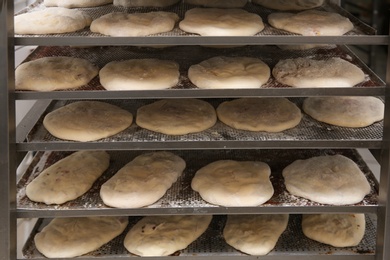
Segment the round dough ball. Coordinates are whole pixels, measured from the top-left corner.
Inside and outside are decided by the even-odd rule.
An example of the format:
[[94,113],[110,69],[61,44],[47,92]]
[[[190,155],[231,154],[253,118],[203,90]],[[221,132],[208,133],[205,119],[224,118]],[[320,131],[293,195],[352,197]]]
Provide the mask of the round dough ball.
[[229,57],[219,56],[201,62],[201,63],[191,66],[188,72],[188,76],[192,83],[198,87],[204,89],[250,88],[259,88],[269,80],[270,76],[270,67],[262,61],[260,59],[248,57]]
[[22,14],[15,16],[14,21],[15,30],[15,34],[53,34],[68,33],[77,31],[89,26],[92,22],[92,18],[86,13],[82,11],[78,10],[59,7],[52,7],[41,10]]
[[317,7],[322,6],[324,2],[324,0],[252,0],[252,3],[257,4],[263,6],[267,8],[284,11],[293,10],[299,11],[302,10],[311,9]]
[[298,58],[294,59],[288,59],[279,61],[272,70],[272,73],[276,80],[281,83],[292,87],[303,88],[315,88],[326,87],[330,88],[345,87],[351,87],[364,81],[365,79],[365,74],[359,67],[347,61],[340,58],[332,58],[324,60],[316,60],[309,58]]
[[252,36],[260,32],[265,28],[261,17],[256,14],[248,12],[242,9],[229,9],[207,8],[194,8],[189,10],[185,14],[185,18],[179,24],[180,29],[186,32],[191,33],[199,34],[203,36]]
[[149,36],[147,35],[162,33],[171,31],[174,27],[179,18],[177,14],[169,12],[165,12],[159,11],[161,12],[135,13],[129,13],[117,12],[109,13],[98,18],[91,23],[90,30],[93,32],[111,36],[125,37],[136,36]]
[[114,0],[44,0],[44,5],[50,7],[56,6],[60,7],[69,8],[78,8],[95,7],[108,4],[112,4]]
[[131,125],[133,118],[131,113],[114,105],[103,102],[95,101],[78,101],[59,108],[49,113],[44,117],[43,124],[46,129],[54,136],[61,139],[85,142],[96,140],[114,135],[122,131]]
[[137,111],[136,123],[141,127],[153,131],[171,135],[184,135],[184,134],[200,132],[214,126],[217,120],[215,108],[205,101],[194,99],[168,99],[158,101],[151,104],[140,107]]
[[295,127],[300,123],[302,116],[300,109],[292,102],[285,98],[241,98],[243,99],[238,99],[221,103],[216,110],[219,120],[231,127],[236,129],[253,131],[280,132]]
[[303,107],[304,112],[319,121],[338,126],[347,127],[365,127],[384,119],[384,104],[380,99],[373,97],[335,97],[311,97],[304,100]]
[[134,7],[166,7],[177,3],[181,0],[114,0],[113,3],[115,6]]
[[244,7],[247,3],[247,0],[185,0],[185,3],[189,4],[202,6],[206,7],[221,8],[240,8]]
[[45,91],[51,91],[77,88],[87,84],[98,74],[99,69],[87,60],[79,58],[67,57],[46,57],[23,63],[15,69],[15,90],[22,90]]

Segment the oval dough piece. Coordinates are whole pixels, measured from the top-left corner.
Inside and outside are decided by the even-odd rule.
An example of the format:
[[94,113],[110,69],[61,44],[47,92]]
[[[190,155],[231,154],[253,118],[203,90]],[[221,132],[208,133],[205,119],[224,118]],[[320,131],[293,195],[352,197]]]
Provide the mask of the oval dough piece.
[[364,174],[354,162],[345,156],[338,155],[332,156],[321,156],[315,157],[305,160],[297,160],[285,168],[282,173],[287,190],[293,195],[299,196],[319,203],[337,205],[341,205],[356,204],[363,200],[366,195],[370,193],[371,188]]
[[177,3],[181,0],[114,0],[113,3],[113,4],[117,6],[132,7],[166,7]]
[[304,214],[302,220],[302,229],[304,234],[309,238],[325,244],[331,245],[335,247],[348,247],[357,246],[363,238],[365,233],[365,227],[366,223],[364,214]]
[[364,81],[365,79],[365,74],[359,67],[347,61],[340,58],[332,58],[325,60],[316,60],[309,58],[298,58],[294,59],[288,59],[279,61],[273,69],[272,73],[276,80],[283,84],[293,87],[302,88],[306,88],[327,87],[331,88],[342,87],[351,87]]
[[174,27],[179,18],[177,14],[169,12],[165,12],[159,11],[161,12],[135,13],[114,12],[106,14],[93,21],[90,27],[90,31],[102,34],[112,36],[128,37],[133,36],[149,36],[147,35],[162,33],[171,31]]
[[226,242],[233,247],[247,254],[254,255],[266,255],[274,248],[280,236],[285,230],[287,228],[289,216],[288,214],[261,214],[259,215],[230,215],[227,217],[227,221],[223,231],[223,236]]
[[280,132],[295,127],[300,123],[302,116],[300,109],[292,102],[285,98],[243,98],[230,101],[226,101],[220,104],[216,110],[217,112],[218,119],[230,127],[241,130],[275,132]]
[[98,74],[99,69],[87,60],[79,58],[67,57],[46,57],[23,63],[15,69],[15,90],[22,90],[45,91],[51,91],[77,88],[87,84]]
[[53,34],[68,33],[77,31],[89,26],[92,22],[92,18],[86,13],[80,10],[64,8],[60,7],[50,7],[45,9],[28,13],[21,14],[14,17],[15,29],[15,34]]
[[347,127],[365,127],[384,119],[384,104],[380,99],[373,97],[335,97],[312,97],[304,99],[303,108],[304,112],[319,121],[338,126]]
[[202,198],[206,201],[213,204],[229,207],[246,206],[257,206],[263,204],[271,198],[274,192],[272,184],[270,180],[271,171],[269,167],[266,163],[253,161],[244,161],[222,160],[208,164],[197,171],[191,183],[191,188],[199,193]]
[[278,13],[271,13],[268,17],[268,21],[270,25],[278,29],[281,29],[293,33],[300,34],[306,36],[339,36],[344,34],[355,28],[348,18],[344,17],[337,13],[328,12],[315,10],[309,10],[298,13],[286,13],[282,12]]
[[69,8],[80,8],[95,7],[108,4],[112,4],[114,0],[44,0],[44,5],[50,7],[56,6],[60,7]]
[[168,99],[158,101],[151,104],[140,107],[137,111],[136,124],[141,127],[149,130],[169,135],[184,135],[184,134],[200,132],[208,129],[215,125],[217,118],[214,107],[205,101],[194,99]]
[[96,250],[122,233],[128,225],[128,217],[71,217],[69,218],[54,218],[42,231],[35,235],[34,240],[38,251],[48,258],[68,258],[80,256]]
[[49,113],[44,117],[43,124],[46,129],[54,136],[61,139],[85,142],[96,140],[114,135],[129,127],[132,123],[133,117],[131,113],[114,105],[103,102],[95,101],[78,101],[59,108]]
[[61,204],[79,197],[89,190],[93,184],[103,173],[109,166],[110,156],[104,151],[78,151],[62,159],[44,170],[31,182],[26,187],[26,195],[30,200],[47,204]]
[[190,216],[182,215],[174,215],[170,216],[150,216],[142,218],[137,224],[132,227],[126,236],[124,241],[124,245],[127,250],[132,253],[141,256],[167,256],[172,254],[179,250],[184,249],[204,233],[208,227],[212,219],[212,216],[194,215]]
[[247,0],[185,0],[184,2],[188,4],[197,5],[206,7],[221,8],[240,8],[244,7],[247,3]]
[[267,8],[284,11],[293,10],[297,11],[315,8],[323,5],[324,1],[325,0],[252,0],[252,3],[257,4],[263,6]]
[[147,90],[166,89],[177,85],[180,76],[179,65],[174,61],[154,59],[131,59],[133,60],[115,61],[111,62],[105,65],[99,72],[100,82],[105,89],[110,90]]
[[256,14],[248,12],[242,9],[229,9],[207,8],[194,8],[189,10],[185,14],[185,18],[179,24],[180,29],[186,32],[199,34],[203,36],[252,36],[260,32],[265,28],[261,17]]
[[201,62],[201,63],[191,66],[188,72],[188,76],[192,83],[198,87],[204,89],[245,88],[259,88],[269,80],[270,76],[270,67],[262,61],[260,59],[248,57],[232,57],[218,56]]
[[168,152],[156,152],[141,155],[137,157],[122,168],[111,178],[101,186],[100,195],[105,204],[112,207],[123,208],[138,208],[152,204],[161,198],[182,173],[186,165],[185,161],[178,156]]

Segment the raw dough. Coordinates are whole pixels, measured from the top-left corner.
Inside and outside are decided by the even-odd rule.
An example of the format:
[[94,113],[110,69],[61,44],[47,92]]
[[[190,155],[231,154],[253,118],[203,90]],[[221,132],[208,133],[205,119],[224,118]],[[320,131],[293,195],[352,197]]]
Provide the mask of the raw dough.
[[339,36],[344,34],[355,28],[348,18],[344,17],[337,13],[328,12],[315,10],[309,10],[298,13],[287,13],[283,12],[271,13],[268,17],[268,21],[270,25],[278,29],[281,29],[289,32],[303,35],[308,36]]
[[191,188],[199,193],[202,198],[206,201],[213,204],[229,207],[246,206],[257,206],[263,204],[271,198],[274,192],[273,186],[270,180],[271,171],[269,167],[266,163],[254,161],[243,161],[221,160],[208,164],[197,171],[191,183]]
[[205,101],[194,99],[168,99],[158,101],[151,104],[140,107],[137,111],[136,124],[141,127],[153,131],[169,135],[184,135],[184,134],[200,132],[214,126],[217,120],[216,113],[214,107]]
[[248,57],[232,57],[218,56],[201,62],[200,64],[193,65],[189,68],[188,75],[189,78],[193,84],[200,88],[207,89],[242,88],[259,88],[269,80],[270,76],[270,67],[262,61],[260,59]]
[[130,59],[132,60],[114,61],[107,64],[99,71],[100,82],[105,89],[110,90],[147,90],[166,89],[175,86],[179,81],[180,74],[179,69],[179,65],[174,61],[154,59]]
[[241,8],[245,6],[247,2],[247,0],[185,0],[184,2],[188,4],[204,6],[204,7],[223,8]]
[[366,223],[364,214],[304,214],[302,220],[302,225],[303,233],[308,237],[319,242],[331,245],[335,247],[346,247],[357,246],[363,238],[365,231],[365,227]]
[[35,235],[34,240],[38,251],[48,258],[68,258],[80,256],[96,250],[122,233],[128,225],[128,217],[71,217],[69,218],[55,218],[39,233]]
[[44,117],[43,124],[46,129],[54,136],[61,139],[85,142],[96,140],[114,135],[129,127],[132,123],[133,117],[131,113],[114,105],[98,101],[77,101],[57,109],[49,113]]
[[78,151],[66,157],[52,165],[43,171],[31,182],[26,186],[26,194],[29,199],[33,201],[46,203],[47,204],[61,204],[77,198],[82,195],[90,189],[97,178],[101,176],[105,170],[109,167],[110,156],[105,151],[89,151]]
[[90,27],[90,31],[112,36],[128,37],[133,36],[149,36],[147,35],[162,33],[171,31],[174,27],[179,18],[177,14],[169,12],[165,12],[159,11],[161,12],[135,13],[114,12],[106,14],[93,21]]
[[44,5],[50,7],[55,6],[69,8],[75,8],[94,7],[108,4],[112,4],[114,0],[44,0]]
[[248,12],[242,9],[229,9],[207,8],[194,8],[189,10],[185,14],[185,18],[179,24],[180,29],[186,32],[199,34],[203,36],[252,36],[260,32],[265,28],[261,17],[256,14]]
[[167,256],[172,254],[179,250],[185,249],[189,245],[205,232],[209,225],[213,217],[209,215],[194,215],[190,216],[182,215],[173,215],[171,216],[151,216],[145,217],[132,227],[126,236],[124,242],[125,248],[132,253],[141,256]]
[[261,5],[267,8],[284,11],[293,10],[297,10],[295,11],[310,9],[323,5],[324,1],[325,0],[252,0],[252,3]]
[[113,3],[114,5],[128,7],[164,7],[172,5],[177,3],[181,0],[114,0]]
[[137,157],[122,168],[110,179],[101,186],[100,195],[105,204],[112,207],[123,208],[136,208],[146,206],[155,202],[161,198],[182,173],[186,165],[185,161],[178,156],[168,152],[155,152],[141,155]]
[[336,155],[332,156],[319,156],[304,160],[297,160],[285,168],[282,172],[287,190],[293,195],[299,196],[313,201],[325,204],[340,205],[355,204],[360,202],[371,191],[371,187],[362,171],[359,168],[351,159],[341,155]]
[[98,74],[99,69],[87,60],[79,58],[67,57],[46,57],[23,63],[15,69],[15,90],[22,90],[45,91],[51,91],[77,88],[87,84]]
[[285,230],[287,228],[289,216],[288,214],[261,214],[259,215],[229,215],[223,232],[223,236],[226,242],[233,247],[247,254],[254,255],[266,255],[274,248],[280,236]]
[[90,25],[93,19],[86,13],[82,11],[78,10],[59,7],[50,7],[45,9],[28,13],[21,14],[14,17],[15,34],[53,34],[68,33],[77,31],[82,29]]
[[306,98],[303,104],[303,108],[304,112],[319,121],[338,126],[347,127],[365,127],[384,119],[384,104],[380,99],[373,97],[364,97],[366,96],[358,97],[342,97],[335,96],[333,97],[314,97]]
[[294,59],[288,59],[279,61],[273,69],[272,73],[276,80],[283,84],[294,87],[303,88],[328,87],[352,87],[357,84],[363,82],[365,79],[365,74],[359,67],[347,61],[340,58],[332,58],[324,60],[316,60],[309,58],[298,58]]
[[285,98],[242,98],[224,102],[219,105],[216,111],[220,121],[233,128],[242,130],[274,132],[280,132],[295,127],[300,123],[302,116],[300,109],[292,102]]

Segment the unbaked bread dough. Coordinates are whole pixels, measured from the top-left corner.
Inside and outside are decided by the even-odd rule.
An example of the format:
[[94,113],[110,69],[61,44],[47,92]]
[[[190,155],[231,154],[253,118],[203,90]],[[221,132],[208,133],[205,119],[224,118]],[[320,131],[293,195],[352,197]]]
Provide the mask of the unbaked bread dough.
[[255,131],[280,132],[295,127],[300,123],[302,116],[300,109],[292,102],[285,98],[242,98],[230,101],[226,101],[220,104],[217,108],[217,113],[218,119],[227,125],[233,128],[242,130]]
[[43,255],[49,258],[68,258],[80,256],[96,250],[122,233],[128,225],[128,217],[111,217],[82,217],[56,218],[51,221],[48,225],[44,227],[42,231],[35,235],[34,239],[36,247]]
[[57,109],[49,113],[44,117],[43,124],[46,129],[54,136],[61,139],[85,142],[96,140],[114,135],[129,127],[132,123],[133,117],[131,113],[117,106],[103,102],[97,101],[77,101]]
[[366,223],[364,214],[304,214],[302,220],[302,229],[304,234],[308,237],[319,242],[337,247],[348,247],[357,246],[363,238],[365,231],[365,227]]
[[26,194],[29,199],[36,202],[42,202],[46,204],[61,204],[79,197],[89,190],[98,177],[100,177],[109,166],[110,156],[104,151],[90,151],[86,150],[76,152],[66,157],[50,166],[43,171],[31,182],[26,187]]
[[185,249],[189,245],[204,233],[208,227],[212,219],[211,215],[174,215],[170,216],[150,216],[142,218],[137,224],[132,227],[126,236],[124,241],[124,245],[127,250],[132,253],[141,256],[167,256],[172,254],[179,250]]
[[105,204],[112,207],[123,208],[138,208],[152,204],[161,198],[182,173],[186,165],[184,160],[170,152],[155,152],[140,155],[120,169],[116,174],[101,186],[100,195]]
[[354,28],[354,26],[348,18],[344,17],[337,13],[315,10],[308,10],[298,13],[291,13],[281,12],[271,13],[268,17],[268,21],[270,25],[278,29],[281,29],[293,33],[300,34],[306,36],[339,36],[344,34],[348,32]]
[[15,73],[15,90],[22,90],[45,91],[51,91],[77,88],[87,84],[98,74],[99,69],[87,60],[81,58],[67,57],[45,57],[23,63],[16,68]]
[[50,7],[45,9],[27,13],[21,14],[14,17],[14,26],[15,34],[53,34],[68,33],[77,31],[89,26],[92,22],[92,18],[86,13],[80,10],[75,9],[71,9],[59,7]]
[[181,0],[113,0],[113,4],[117,6],[132,7],[163,7],[170,6],[179,2]]
[[230,215],[227,217],[227,221],[223,231],[223,236],[226,242],[233,247],[247,254],[254,255],[266,255],[274,248],[280,236],[285,230],[287,228],[289,216],[288,214],[260,214],[258,215]]
[[169,60],[149,59],[133,59],[129,60],[108,62],[99,72],[100,82],[105,89],[110,90],[146,90],[167,89],[178,84],[180,75],[178,63]]
[[241,8],[245,6],[248,1],[246,0],[185,0],[184,2],[188,4],[197,5],[206,7],[221,8]]
[[365,74],[359,67],[343,59],[337,57],[324,60],[317,60],[305,57],[305,58],[288,59],[279,61],[273,69],[272,73],[276,80],[283,84],[294,87],[303,88],[307,88],[326,87],[330,88],[343,87],[351,87],[364,81],[365,79]]
[[325,0],[252,0],[252,3],[257,4],[263,6],[267,8],[284,11],[292,10],[296,10],[297,11],[315,8],[323,5],[324,1]]
[[357,204],[371,191],[371,187],[362,171],[359,168],[353,160],[341,155],[334,155],[332,156],[319,156],[304,160],[297,160],[283,169],[282,173],[287,190],[293,195],[299,196],[319,203],[337,205]]
[[188,76],[192,83],[198,87],[204,89],[215,89],[238,88],[259,88],[269,80],[270,76],[270,70],[269,66],[259,59],[250,57],[234,57],[218,56],[205,60],[198,64],[190,66],[188,73]]
[[93,32],[111,36],[127,37],[134,36],[146,36],[154,34],[162,33],[171,31],[174,27],[179,18],[177,14],[171,12],[155,11],[157,12],[140,13],[136,13],[114,12],[106,14],[96,19],[91,23],[90,30]]
[[44,0],[44,5],[50,7],[55,6],[67,8],[79,8],[94,7],[113,3],[113,0]]
[[312,97],[304,99],[303,108],[304,112],[319,121],[338,126],[347,127],[365,127],[384,119],[384,103],[379,99],[375,97],[355,96],[356,97],[334,96],[332,97]]
[[213,204],[229,207],[246,206],[257,206],[263,204],[271,198],[274,192],[272,184],[270,180],[271,171],[269,167],[266,163],[255,161],[243,161],[221,160],[208,164],[197,171],[191,183],[191,188],[199,193],[202,198],[206,201]]
[[200,132],[214,126],[217,120],[217,116],[214,107],[207,102],[197,99],[167,99],[154,102],[154,103],[140,107],[137,111],[136,124],[141,127],[149,130],[169,135],[184,135],[184,134]]
[[260,32],[265,28],[261,17],[256,14],[248,12],[242,9],[201,8],[194,8],[189,10],[185,14],[185,18],[179,24],[180,29],[186,32],[191,33],[199,34],[203,36],[252,36]]

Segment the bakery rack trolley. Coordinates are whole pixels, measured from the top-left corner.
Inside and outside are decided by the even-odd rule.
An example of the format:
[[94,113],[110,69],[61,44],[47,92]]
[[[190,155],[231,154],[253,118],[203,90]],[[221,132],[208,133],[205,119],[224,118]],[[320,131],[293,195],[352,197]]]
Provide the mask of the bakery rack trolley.
[[[142,142],[118,140],[114,142],[102,142],[80,143],[35,140],[31,142],[26,141],[26,137],[34,127],[43,113],[52,105],[52,101],[56,99],[59,103],[78,99],[135,100],[135,102],[160,98],[206,98],[212,100],[234,97],[269,96],[282,96],[296,98],[307,96],[330,95],[364,95],[383,96],[386,104],[390,104],[390,58],[387,63],[387,82],[368,88],[334,89],[330,88],[318,89],[267,88],[251,90],[229,90],[223,91],[191,89],[160,91],[138,91],[126,92],[94,91],[67,91],[38,93],[14,91],[14,47],[21,45],[36,45],[45,47],[78,45],[83,46],[112,46],[117,47],[130,45],[185,45],[189,48],[204,44],[215,45],[238,45],[261,46],[266,45],[311,43],[315,44],[360,45],[389,45],[389,35],[380,35],[350,34],[338,37],[322,37],[300,36],[285,34],[270,34],[253,37],[197,37],[179,33],[162,36],[142,37],[105,37],[90,34],[48,35],[36,37],[22,36],[15,36],[13,32],[14,3],[9,0],[0,0],[0,117],[1,121],[0,132],[0,260],[17,260],[17,218],[48,218],[60,216],[122,215],[131,215],[138,216],[150,214],[242,214],[274,213],[351,212],[355,210],[376,214],[375,253],[337,254],[333,256],[331,251],[320,254],[272,254],[262,257],[249,256],[240,254],[186,254],[177,257],[192,259],[207,259],[211,257],[217,259],[320,259],[355,260],[386,260],[390,259],[390,149],[390,106],[386,106],[383,126],[380,130],[380,138],[347,140],[327,138],[319,140],[267,140],[263,142],[246,140],[245,137],[235,141],[228,139],[188,142],[179,140],[163,140]],[[232,149],[237,152],[241,149],[257,151],[268,149],[276,150],[282,148],[286,150],[295,149],[341,149],[360,148],[381,149],[381,169],[378,187],[379,192],[377,203],[372,207],[328,207],[320,206],[302,207],[286,206],[236,209],[208,207],[186,208],[179,210],[171,208],[127,210],[108,209],[54,210],[19,209],[17,199],[17,181],[16,174],[17,166],[28,151],[73,151],[79,149],[106,149],[113,153],[123,150],[135,152],[141,150],[179,150],[183,154],[189,154],[193,151],[207,151]],[[17,128],[15,120],[16,100],[39,100]],[[123,259],[124,255],[83,256],[81,259]],[[340,0],[327,0],[327,4],[340,7]],[[186,5],[180,2],[179,8]]]

